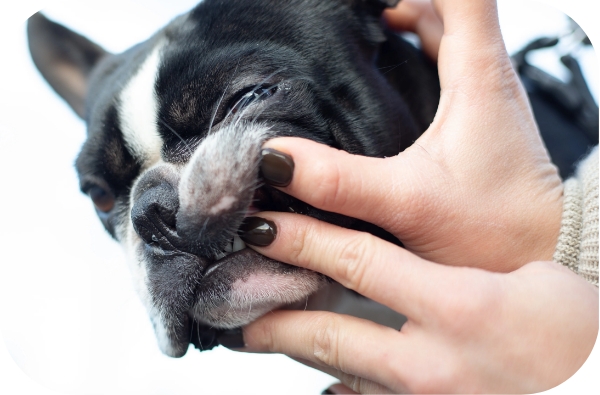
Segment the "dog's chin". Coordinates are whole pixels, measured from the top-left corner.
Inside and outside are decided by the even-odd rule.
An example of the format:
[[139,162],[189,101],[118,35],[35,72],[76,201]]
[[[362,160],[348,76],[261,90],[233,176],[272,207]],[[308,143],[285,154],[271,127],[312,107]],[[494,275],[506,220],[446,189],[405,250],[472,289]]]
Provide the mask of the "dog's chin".
[[191,317],[196,321],[220,329],[228,329],[245,325],[255,320],[270,311],[304,300],[328,282],[325,276],[305,269],[292,266],[270,259],[247,248],[229,255],[212,264],[207,268],[198,288],[197,302],[190,312]]
[[[190,288],[185,292],[175,286],[171,294],[165,294],[168,299],[156,298],[157,294],[152,294],[147,306],[153,324],[160,349],[167,355],[173,357],[181,357],[186,353],[190,343],[202,350],[210,349],[218,345],[216,337],[220,330],[244,326],[270,311],[296,304],[304,304],[313,293],[330,282],[328,278],[315,272],[292,266],[267,258],[250,249],[246,248],[229,255],[205,266],[193,292]],[[191,297],[194,301],[188,310],[181,309]]]

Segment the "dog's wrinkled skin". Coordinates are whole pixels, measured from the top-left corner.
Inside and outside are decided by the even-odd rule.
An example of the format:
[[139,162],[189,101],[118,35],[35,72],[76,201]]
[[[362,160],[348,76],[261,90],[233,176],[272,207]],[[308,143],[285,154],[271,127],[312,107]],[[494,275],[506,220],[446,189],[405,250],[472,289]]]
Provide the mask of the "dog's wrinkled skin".
[[190,342],[207,349],[215,345],[210,330],[239,327],[274,309],[300,302],[303,307],[309,295],[319,291],[330,299],[335,285],[319,274],[273,261],[246,248],[234,237],[245,216],[257,210],[291,211],[391,239],[384,231],[360,221],[318,210],[261,183],[258,168],[261,145],[273,136],[300,136],[357,154],[380,157],[393,156],[410,145],[432,120],[440,93],[435,71],[408,43],[384,30],[380,19],[382,10],[398,1],[368,0],[306,0],[292,3],[275,0],[205,0],[189,13],[179,17],[148,40],[119,55],[109,54],[97,45],[38,14],[29,19],[28,29],[32,58],[48,82],[88,124],[88,137],[76,162],[83,192],[89,194],[107,231],[124,246],[139,295],[148,310],[162,351],[173,357],[184,355]]

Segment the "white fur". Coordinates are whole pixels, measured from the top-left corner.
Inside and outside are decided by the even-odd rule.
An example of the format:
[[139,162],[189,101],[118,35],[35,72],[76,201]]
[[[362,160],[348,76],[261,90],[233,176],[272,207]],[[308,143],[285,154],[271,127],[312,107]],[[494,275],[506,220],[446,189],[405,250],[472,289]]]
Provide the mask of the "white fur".
[[135,158],[146,165],[156,162],[160,157],[161,148],[163,144],[157,125],[158,121],[157,117],[158,103],[154,89],[161,57],[161,52],[164,42],[160,42],[153,50],[121,93],[120,98],[119,116],[125,143]]
[[[130,216],[128,214],[126,223],[118,226],[118,233],[127,258],[126,260],[130,271],[133,285],[142,303],[146,309],[153,322],[156,336],[161,351],[167,355],[173,356],[177,355],[167,334],[167,328],[163,321],[159,308],[153,303],[148,284],[148,274],[142,251],[144,242],[134,229]],[[142,175],[154,169],[161,169],[168,179],[172,182],[178,178],[179,169],[174,165],[165,162],[160,159],[153,166],[145,171]],[[138,188],[142,177],[138,177],[132,187],[132,192]],[[133,207],[134,203],[133,198],[134,193],[131,193],[129,207]]]
[[[191,215],[216,215],[224,212],[240,202],[238,198],[241,194],[253,192],[255,187],[260,149],[262,144],[273,133],[267,125],[255,123],[231,124],[211,134],[203,140],[181,174],[181,181],[179,185],[180,210]],[[206,185],[210,185],[210,193],[207,192]]]
[[323,280],[312,272],[306,271],[300,271],[291,276],[258,271],[245,279],[235,281],[227,295],[227,300],[224,304],[219,297],[216,304],[210,298],[200,300],[192,311],[198,321],[213,325],[219,328],[233,328],[245,325],[255,320],[270,311],[295,302],[306,301],[309,295],[315,292],[324,284]]
[[223,211],[229,210],[232,206],[237,200],[238,199],[233,196],[223,196],[216,205],[212,206],[210,210],[210,214],[216,215]]

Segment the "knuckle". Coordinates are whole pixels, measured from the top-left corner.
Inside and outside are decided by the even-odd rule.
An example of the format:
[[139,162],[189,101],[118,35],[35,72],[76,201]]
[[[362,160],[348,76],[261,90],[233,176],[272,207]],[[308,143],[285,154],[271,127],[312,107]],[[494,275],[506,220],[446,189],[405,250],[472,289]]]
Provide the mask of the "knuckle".
[[320,248],[314,245],[314,240],[324,233],[319,222],[315,222],[311,221],[307,223],[298,224],[294,230],[294,237],[291,243],[290,251],[289,255],[290,261],[289,263],[295,263],[301,266],[306,267],[310,266],[311,261],[315,259],[315,253],[313,250]]
[[348,192],[347,181],[344,176],[342,170],[338,164],[334,162],[334,163],[328,163],[326,168],[322,168],[318,170],[319,177],[315,179],[311,180],[314,184],[311,192],[310,201],[314,206],[319,208],[338,207],[343,207],[347,201]]
[[291,263],[296,262],[301,262],[306,254],[305,254],[308,242],[307,238],[309,233],[307,227],[303,226],[296,226],[294,229],[292,243],[291,241],[290,247],[289,256]]
[[261,351],[266,352],[278,352],[277,342],[274,335],[277,329],[270,320],[262,320],[257,326],[256,323],[252,329],[252,340],[259,342],[258,347]]
[[355,392],[361,394],[387,394],[408,393],[405,388],[405,387],[401,385],[396,387],[393,386],[391,387],[357,376],[344,374],[341,378],[342,383]]
[[366,380],[362,378],[357,376],[353,376],[349,383],[349,387],[354,391],[361,394],[368,393],[368,384]]
[[313,340],[313,354],[316,360],[328,366],[340,369],[339,348],[340,321],[337,317],[329,315],[324,315],[319,317],[315,327],[319,328],[315,332]]
[[337,278],[346,287],[356,291],[361,288],[364,282],[367,263],[371,261],[376,250],[375,246],[376,238],[368,233],[357,233],[355,236],[346,238],[340,246],[339,255],[337,259],[338,263],[339,273]]

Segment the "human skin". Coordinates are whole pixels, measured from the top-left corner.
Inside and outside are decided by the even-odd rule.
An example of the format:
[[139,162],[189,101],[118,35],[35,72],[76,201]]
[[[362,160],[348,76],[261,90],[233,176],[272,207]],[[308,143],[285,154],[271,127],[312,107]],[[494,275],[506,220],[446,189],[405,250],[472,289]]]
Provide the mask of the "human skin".
[[[435,262],[458,266],[475,266],[494,271],[509,272],[533,260],[551,260],[557,242],[562,211],[562,184],[542,142],[525,93],[512,67],[500,34],[495,2],[461,1],[454,2],[434,2],[439,14],[444,16],[444,34],[441,39],[438,64],[442,91],[439,108],[431,126],[413,145],[397,156],[385,159],[360,157],[312,143],[281,139],[272,140],[265,146],[292,154],[296,165],[293,184],[284,191],[317,207],[362,219],[380,226],[399,238],[409,251]],[[302,181],[309,178],[311,187]]]
[[344,286],[406,315],[409,321],[398,331],[356,318],[327,312],[281,311],[266,315],[243,329],[245,347],[239,351],[283,353],[334,376],[355,391],[367,393],[426,392],[535,392],[549,389],[570,377],[589,356],[598,332],[598,289],[550,260],[557,240],[562,210],[562,183],[544,148],[524,92],[512,68],[500,34],[494,0],[437,0],[432,3],[443,24],[438,63],[442,92],[439,109],[430,128],[411,147],[396,157],[384,159],[358,157],[302,139],[282,138],[269,141],[265,146],[290,155],[296,165],[290,185],[280,189],[319,208],[352,216],[380,225],[403,241],[406,250],[367,234],[345,229],[304,216],[285,213],[263,212],[256,215],[274,222],[278,234],[268,247],[251,247],[269,257],[326,274]]

